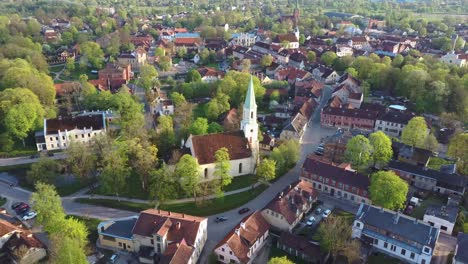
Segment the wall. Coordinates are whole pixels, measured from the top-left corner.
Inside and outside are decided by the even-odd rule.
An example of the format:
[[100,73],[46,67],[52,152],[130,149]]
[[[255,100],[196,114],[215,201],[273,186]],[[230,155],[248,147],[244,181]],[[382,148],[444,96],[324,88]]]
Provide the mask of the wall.
[[[47,149],[48,150],[66,149],[72,141],[82,142],[83,143],[87,143],[91,141],[93,137],[100,133],[104,133],[106,130],[93,130],[90,128],[81,130],[75,129],[70,131],[64,130],[66,131],[59,131],[58,134],[49,134],[44,136]],[[38,151],[42,151],[41,150],[38,145]]]
[[[451,235],[453,230],[454,224],[444,219],[439,218],[432,215],[427,215],[425,214],[423,218],[423,221],[426,223],[430,224],[435,227],[440,229],[441,232],[446,234]],[[444,226],[448,229],[446,230],[441,229],[441,226]],[[431,224],[432,222],[433,224],[433,225]]]
[[291,231],[294,226],[295,225],[290,225],[286,219],[281,215],[277,214],[277,213],[272,211],[269,209],[265,209],[261,211],[262,215],[269,224],[273,226],[277,229],[284,231]]
[[[230,248],[227,244],[225,244],[220,247],[218,247],[215,251],[216,256],[217,254],[217,259],[219,262],[226,263],[231,263],[231,261],[235,262],[236,263],[240,263],[240,260],[235,256]],[[221,257],[221,256],[224,258],[223,260]]]
[[[237,176],[243,175],[254,174],[255,164],[255,159],[252,155],[252,157],[230,161],[231,166],[230,175],[234,177]],[[201,170],[200,171],[203,181],[213,180],[214,178],[214,173],[216,164],[214,163],[209,163],[211,164],[206,164],[200,165]],[[239,171],[239,164],[242,164],[242,171],[240,174]],[[207,175],[205,178],[205,169],[207,169]]]
[[[136,250],[134,244],[132,240],[120,238],[113,237],[109,236],[105,236],[105,237],[112,238],[114,239],[112,240],[105,239],[103,234],[99,234],[99,242],[102,246],[114,248],[118,250],[123,250],[123,244],[127,244],[126,251],[134,252]],[[121,243],[120,247],[119,244],[119,243]]]
[[359,193],[363,191],[361,190],[357,189],[357,193],[354,193],[350,191],[345,191],[344,189],[333,186],[317,181],[311,181],[311,180],[307,178],[301,177],[301,179],[303,179],[309,182],[312,182],[313,188],[320,191],[330,194],[332,189],[334,190],[334,197],[341,198],[349,201],[355,203],[359,203],[364,202],[362,203],[370,204],[370,200],[366,197],[359,195]]

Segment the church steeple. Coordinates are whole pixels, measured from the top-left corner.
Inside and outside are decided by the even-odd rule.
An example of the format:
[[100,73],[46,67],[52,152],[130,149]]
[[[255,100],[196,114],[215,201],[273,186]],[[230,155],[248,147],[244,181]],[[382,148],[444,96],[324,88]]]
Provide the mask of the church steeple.
[[258,145],[258,135],[257,112],[257,107],[255,99],[255,95],[253,81],[253,77],[251,76],[246,95],[245,101],[243,107],[243,118],[241,122],[241,129],[251,145],[252,149],[256,149]]
[[298,25],[300,13],[299,10],[299,5],[298,0],[296,0],[296,3],[293,15],[294,20],[293,23],[294,21],[294,26],[297,27]]

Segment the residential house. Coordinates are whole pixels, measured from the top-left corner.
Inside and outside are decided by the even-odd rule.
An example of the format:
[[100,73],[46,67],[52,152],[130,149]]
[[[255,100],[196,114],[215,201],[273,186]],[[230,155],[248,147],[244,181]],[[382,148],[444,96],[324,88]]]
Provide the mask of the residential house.
[[289,57],[289,65],[296,68],[303,70],[307,61],[307,58],[303,53],[299,52],[293,52]]
[[378,116],[380,111],[367,106],[363,104],[365,106],[358,109],[353,109],[343,108],[328,106],[324,107],[321,112],[321,125],[325,127],[336,127],[350,129],[358,129],[368,131],[373,131],[375,125],[375,121]]
[[348,82],[344,82],[335,87],[335,88],[331,96],[332,98],[337,97],[339,98],[342,105],[347,105],[348,108],[360,108],[363,101],[363,94],[361,89],[360,86],[353,86],[347,83]]
[[359,208],[352,228],[352,237],[361,239],[364,243],[368,244],[374,249],[383,253],[402,260],[405,262],[415,264],[430,264],[434,253],[440,230],[414,218],[392,211],[382,208],[362,203]]
[[272,227],[274,229],[284,231],[291,231],[300,221],[310,209],[313,203],[317,199],[317,194],[310,183],[300,180],[287,187],[268,203],[262,211],[262,215],[265,219]]
[[[0,263],[12,263],[27,264],[38,263],[47,256],[47,248],[31,231],[24,228],[21,224],[17,225],[5,220],[0,219]],[[1,207],[2,215],[7,215],[5,210]],[[15,254],[18,250],[22,254]]]
[[222,263],[242,263],[249,264],[253,262],[258,253],[266,243],[269,236],[269,231],[270,225],[263,217],[260,211],[255,211],[255,212],[243,218],[240,223],[233,228],[215,248],[214,251],[218,261]]
[[387,167],[409,183],[409,185],[419,188],[443,194],[453,194],[463,196],[467,185],[467,177],[453,173],[447,173],[418,166],[398,161],[390,161]]
[[44,40],[49,43],[54,43],[59,41],[61,37],[60,32],[57,31],[53,29],[46,29],[44,32]]
[[387,23],[383,20],[369,19],[368,26],[367,28],[370,29],[377,29],[381,30],[381,29],[385,28],[386,24]]
[[356,171],[351,168],[350,164],[342,164],[338,165],[333,163],[332,162],[311,154],[306,159],[303,164],[300,178],[308,182],[312,183],[312,187],[317,191],[326,193],[331,196],[350,201],[354,203],[370,203],[369,192],[368,190],[370,183],[369,177]]
[[183,47],[185,47],[186,48],[188,52],[199,52],[202,41],[199,34],[197,33],[176,33],[175,37],[174,38],[174,44],[176,51],[177,51]]
[[141,47],[138,48],[134,50],[136,51],[129,53],[121,53],[117,58],[118,63],[121,65],[126,65],[130,64],[132,69],[137,72],[141,71],[140,70],[140,67],[146,64],[147,62],[147,53],[145,49]]
[[415,115],[414,113],[410,112],[394,110],[387,108],[386,111],[381,114],[377,119],[375,123],[375,131],[382,131],[389,136],[394,137],[400,137],[403,129],[405,128],[408,123]]
[[[289,63],[290,53],[291,52],[287,49],[283,49],[277,53],[274,57],[279,64],[281,64],[285,65]],[[299,67],[294,67],[297,68]]]
[[440,58],[441,61],[447,64],[455,65],[459,67],[463,67],[466,65],[468,65],[467,60],[468,62],[468,54],[456,54],[454,51],[450,52]]
[[230,156],[230,162],[231,168],[230,175],[235,176],[253,174],[256,166],[257,156],[259,150],[258,133],[259,129],[257,121],[257,106],[255,101],[255,97],[252,77],[248,87],[243,110],[243,117],[240,123],[240,130],[221,133],[216,133],[205,135],[190,135],[184,146],[189,149],[192,156],[197,159],[201,169],[200,172],[204,180],[212,179],[216,164],[214,155],[216,151],[223,147],[227,148]]
[[371,49],[369,42],[369,37],[367,36],[355,36],[351,38],[351,47],[357,50],[363,50],[370,51]]
[[153,115],[160,115],[158,116],[165,115],[173,115],[175,110],[175,108],[172,100],[168,99],[167,98],[167,97],[159,95],[150,105],[150,110]]
[[207,67],[201,67],[196,70],[200,73],[201,77],[201,80],[206,83],[210,83],[223,79],[224,75],[224,72],[222,71],[216,70],[215,68]]
[[321,65],[312,70],[312,74],[315,79],[326,84],[331,84],[336,83],[339,79],[340,77],[338,73],[332,69]]
[[274,137],[269,135],[265,133],[264,133],[262,137],[262,139],[259,143],[260,150],[261,149],[267,151],[271,151],[274,147],[276,143],[276,141]]
[[238,59],[240,60],[244,59],[245,54],[250,50],[250,48],[242,46],[235,46],[232,51],[233,53],[233,57]]
[[468,250],[466,250],[468,247],[468,234],[466,234],[459,232],[457,238],[457,244],[455,248],[454,256],[452,264],[468,264]]
[[392,141],[392,148],[394,155],[394,159],[398,160],[402,162],[423,167],[427,166],[430,159],[433,155],[432,151],[406,145],[400,142]]
[[351,47],[346,46],[336,45],[334,50],[337,56],[337,57],[352,56],[353,54],[353,48]]
[[301,81],[296,81],[295,86],[295,90],[296,96],[306,96],[314,98],[314,100],[319,101],[320,101],[322,94],[322,92],[324,87],[324,83],[319,82],[311,78]]
[[101,112],[93,113],[91,112],[86,115],[67,117],[60,117],[53,119],[44,119],[44,127],[42,131],[37,131],[35,134],[37,150],[39,151],[48,150],[62,150],[67,148],[73,140],[74,141],[84,143],[89,143],[96,135],[106,133],[106,112]]
[[270,47],[271,45],[265,42],[258,41],[260,42],[254,42],[256,43],[252,46],[252,50],[258,51],[258,52],[266,54],[269,54],[271,50],[270,51]]
[[283,80],[287,80],[290,85],[294,84],[298,81],[302,81],[306,79],[308,79],[312,77],[311,73],[308,72],[304,70],[300,70],[300,69],[293,67],[289,66],[286,68],[281,68],[276,72],[275,73],[275,79],[278,80],[282,81]]
[[97,83],[101,86],[106,88],[108,90],[117,91],[123,85],[128,83],[133,76],[132,67],[131,69],[131,64],[123,65],[116,63],[108,63],[104,69],[98,71],[98,79]]
[[458,207],[452,206],[439,206],[429,205],[426,209],[423,219],[424,222],[429,224],[434,227],[439,228],[441,232],[446,234],[451,235],[458,215]]
[[273,39],[272,44],[282,45],[284,48],[291,49],[295,49],[299,48],[299,40],[295,33],[287,33],[285,34],[279,34]]
[[314,111],[318,104],[313,99],[308,99],[302,106],[299,110],[292,118],[290,122],[285,126],[280,135],[280,139],[284,140],[295,139],[301,142],[302,137],[304,133],[309,125],[310,119]]
[[232,37],[232,41],[237,45],[241,46],[248,47],[252,46],[256,41],[257,36],[255,34],[249,33],[234,33],[230,36]]
[[320,250],[320,246],[311,242],[305,237],[292,234],[289,232],[282,232],[279,239],[277,241],[277,247],[282,250],[286,252],[290,255],[300,259],[307,263],[312,263],[319,264],[326,263],[324,262],[326,255]]

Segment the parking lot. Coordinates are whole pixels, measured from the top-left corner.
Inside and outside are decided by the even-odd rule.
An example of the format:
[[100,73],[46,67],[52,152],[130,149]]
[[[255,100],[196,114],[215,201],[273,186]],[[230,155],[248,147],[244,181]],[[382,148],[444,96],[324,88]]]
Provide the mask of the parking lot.
[[[313,210],[311,209],[308,214],[304,216],[304,217],[301,221],[296,227],[293,231],[294,234],[299,235],[306,236],[308,239],[313,240],[313,236],[323,219],[324,219],[323,214],[326,210],[331,210],[333,215],[333,206],[331,206],[327,204],[317,205]],[[313,217],[313,221],[310,221],[312,217]]]

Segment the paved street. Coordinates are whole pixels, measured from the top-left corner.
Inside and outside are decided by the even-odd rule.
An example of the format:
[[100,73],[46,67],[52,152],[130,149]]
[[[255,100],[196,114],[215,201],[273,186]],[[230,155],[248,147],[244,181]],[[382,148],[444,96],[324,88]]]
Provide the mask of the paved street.
[[[38,158],[31,158],[28,156],[24,156],[20,157],[0,159],[0,167],[3,166],[19,165],[24,164],[33,163],[38,161],[40,159]],[[65,158],[65,154],[63,153],[55,153],[54,156],[50,157],[53,159],[63,159]]]
[[456,247],[457,239],[454,237],[441,233],[440,232],[439,238],[437,242],[433,257],[431,263],[438,264],[443,264],[447,263],[448,258],[447,260],[449,254],[454,252]]

